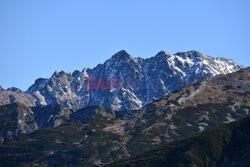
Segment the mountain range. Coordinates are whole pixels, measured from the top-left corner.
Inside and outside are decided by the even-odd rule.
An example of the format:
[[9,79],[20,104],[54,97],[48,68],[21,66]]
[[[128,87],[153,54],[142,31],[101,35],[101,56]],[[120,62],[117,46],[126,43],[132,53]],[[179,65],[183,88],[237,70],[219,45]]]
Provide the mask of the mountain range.
[[[145,59],[141,58],[134,58],[125,51],[123,50],[115,54],[109,59],[102,64],[98,65],[92,69],[88,68],[85,68],[81,71],[76,70],[71,74],[63,71],[54,73],[50,78],[40,78],[24,92],[17,88],[12,87],[6,90],[0,87],[0,105],[8,104],[14,102],[18,102],[29,106],[50,105],[54,104],[63,105],[69,108],[76,110],[87,106],[98,105],[109,108],[113,110],[134,110],[139,109],[153,101],[154,101],[192,82],[205,78],[221,74],[231,73],[242,69],[243,67],[228,59],[222,58],[214,58],[203,54],[197,51],[179,52],[174,55],[161,51],[153,57]],[[105,81],[108,79],[119,79],[123,81],[122,85],[122,89],[88,89],[88,78],[96,78]]]
[[[71,108],[67,105],[63,104],[37,105],[29,106],[16,102],[0,106],[0,143],[0,166],[101,166],[105,165],[118,166],[131,166],[140,164],[157,166],[157,164],[168,164],[174,166],[240,166],[249,163],[249,131],[247,127],[250,119],[243,119],[249,115],[250,103],[250,68],[244,68],[232,73],[216,75],[189,83],[161,97],[154,101],[134,110],[115,110],[95,105],[77,109]],[[212,129],[218,126],[223,126],[216,129]],[[173,154],[173,159],[169,156]],[[2,90],[6,92],[11,90]]]

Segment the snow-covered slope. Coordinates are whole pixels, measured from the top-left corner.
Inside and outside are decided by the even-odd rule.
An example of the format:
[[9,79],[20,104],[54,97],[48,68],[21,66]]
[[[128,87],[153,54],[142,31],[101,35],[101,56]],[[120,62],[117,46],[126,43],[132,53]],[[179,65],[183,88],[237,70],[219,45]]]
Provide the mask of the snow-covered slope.
[[[69,107],[75,108],[79,108],[91,105],[98,105],[110,108],[115,110],[130,109],[137,109],[152,101],[176,90],[191,82],[207,77],[234,72],[242,68],[242,67],[231,60],[206,56],[196,51],[180,52],[173,55],[162,51],[155,56],[147,59],[135,58],[128,54],[126,51],[122,50],[114,55],[108,60],[92,69],[85,68],[81,71],[74,71],[72,74],[63,72],[55,72],[50,79],[38,79],[26,92],[33,95],[37,99],[37,103],[42,104],[63,104]],[[87,89],[87,78],[93,77],[104,80],[104,83],[108,78],[115,79],[123,79],[122,89]]]

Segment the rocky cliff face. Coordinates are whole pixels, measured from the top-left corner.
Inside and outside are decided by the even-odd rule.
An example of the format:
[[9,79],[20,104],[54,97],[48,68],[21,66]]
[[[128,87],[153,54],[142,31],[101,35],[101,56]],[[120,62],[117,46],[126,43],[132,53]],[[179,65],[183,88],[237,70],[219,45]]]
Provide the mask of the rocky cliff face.
[[[36,104],[62,104],[71,108],[78,109],[90,105],[99,105],[116,110],[131,109],[138,109],[147,104],[191,82],[204,78],[217,75],[230,73],[238,70],[242,68],[242,66],[238,65],[231,60],[220,58],[213,58],[202,54],[196,51],[180,52],[173,55],[167,53],[163,51],[159,52],[156,56],[146,59],[138,58],[134,58],[125,51],[120,51],[114,55],[108,60],[92,69],[83,68],[82,72],[78,71],[74,71],[72,74],[63,72],[55,72],[50,79],[39,79],[26,91],[35,98]],[[108,79],[123,79],[122,89],[87,89],[87,80],[89,77],[93,77],[97,80],[94,84],[98,87],[98,79],[105,81]],[[114,86],[118,86],[117,85],[114,80]]]
[[13,87],[6,90],[7,89],[3,89],[0,85],[0,105],[11,104],[9,103],[18,102],[24,104],[27,106],[33,106],[35,105],[37,100],[36,99],[35,97],[20,90],[21,89],[15,88]]

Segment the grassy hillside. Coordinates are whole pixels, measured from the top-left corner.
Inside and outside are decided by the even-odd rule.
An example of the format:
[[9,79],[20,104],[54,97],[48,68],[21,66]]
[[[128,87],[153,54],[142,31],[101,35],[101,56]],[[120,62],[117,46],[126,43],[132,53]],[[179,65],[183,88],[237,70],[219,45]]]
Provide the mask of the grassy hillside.
[[164,166],[173,166],[177,167],[196,166],[202,167],[223,166],[227,167],[232,166],[248,166],[250,163],[250,117],[245,118],[229,124],[225,124],[216,128],[206,131],[195,136],[191,137],[181,140],[172,142],[166,145],[160,146],[159,147],[136,155],[130,158],[121,160],[115,163],[108,165],[109,167],[134,166],[138,167],[143,166],[141,167]]
[[126,154],[120,150],[118,141],[120,141],[120,136],[116,134],[104,131],[101,129],[115,120],[108,120],[98,116],[93,116],[95,117],[78,122],[67,123],[61,126],[51,128],[47,128],[40,130],[28,135],[21,135],[4,145],[0,145],[0,166],[28,166],[37,165],[41,166],[45,165],[56,166],[72,165],[77,166],[87,166],[95,164],[99,165],[112,159],[118,159],[120,155]]

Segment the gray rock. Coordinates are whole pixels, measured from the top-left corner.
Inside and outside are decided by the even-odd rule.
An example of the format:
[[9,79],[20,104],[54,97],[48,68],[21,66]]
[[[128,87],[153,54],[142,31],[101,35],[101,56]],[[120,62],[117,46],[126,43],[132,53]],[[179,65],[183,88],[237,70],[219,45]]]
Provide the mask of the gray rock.
[[[133,57],[123,50],[114,55],[108,60],[92,69],[85,68],[82,72],[74,71],[72,75],[63,71],[54,73],[50,79],[38,79],[26,92],[32,95],[36,98],[38,104],[62,104],[68,107],[76,109],[91,105],[98,105],[116,110],[131,109],[138,109],[151,102],[182,87],[191,82],[204,78],[217,75],[230,73],[238,70],[242,68],[242,66],[238,65],[231,60],[220,58],[214,58],[202,54],[196,51],[180,52],[173,55],[167,53],[163,51],[159,52],[156,56],[146,59]],[[123,79],[122,89],[87,89],[87,78],[95,76],[96,80],[101,79],[105,82],[108,78],[115,79]],[[113,84],[117,87],[117,82]],[[95,83],[97,87],[97,81]]]

